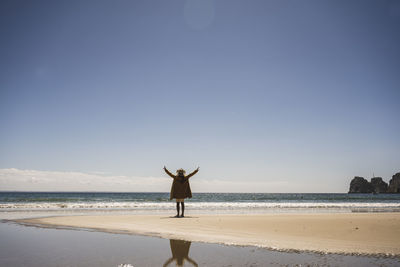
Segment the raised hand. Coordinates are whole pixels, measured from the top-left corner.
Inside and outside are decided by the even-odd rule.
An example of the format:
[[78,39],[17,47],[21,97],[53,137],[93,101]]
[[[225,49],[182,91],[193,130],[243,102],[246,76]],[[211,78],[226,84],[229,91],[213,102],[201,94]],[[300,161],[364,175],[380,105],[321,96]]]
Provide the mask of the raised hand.
[[174,175],[168,171],[166,167],[164,166],[163,170],[164,168],[164,170],[170,177],[175,178],[175,175]]
[[189,178],[196,174],[199,170],[199,166],[198,168],[188,175],[187,174],[186,178]]

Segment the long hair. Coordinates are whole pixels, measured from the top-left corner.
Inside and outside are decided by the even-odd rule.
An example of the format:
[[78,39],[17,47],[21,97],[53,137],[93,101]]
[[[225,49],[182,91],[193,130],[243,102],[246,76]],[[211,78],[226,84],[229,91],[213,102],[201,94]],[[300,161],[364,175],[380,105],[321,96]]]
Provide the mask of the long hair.
[[179,169],[175,172],[177,172],[177,176],[179,177],[179,181],[180,183],[184,183],[187,179],[185,179],[185,172],[186,174],[185,170],[181,169]]

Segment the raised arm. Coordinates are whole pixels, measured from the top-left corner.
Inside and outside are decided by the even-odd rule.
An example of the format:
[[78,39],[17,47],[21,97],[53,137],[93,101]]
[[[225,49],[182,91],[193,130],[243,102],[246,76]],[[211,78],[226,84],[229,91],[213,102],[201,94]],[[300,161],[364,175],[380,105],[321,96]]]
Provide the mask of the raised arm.
[[166,167],[164,165],[164,168],[163,168],[166,173],[171,177],[175,179],[176,177],[176,176],[172,174],[172,173],[168,171]]
[[188,179],[189,178],[196,174],[199,170],[199,166],[197,169],[185,177],[186,178]]

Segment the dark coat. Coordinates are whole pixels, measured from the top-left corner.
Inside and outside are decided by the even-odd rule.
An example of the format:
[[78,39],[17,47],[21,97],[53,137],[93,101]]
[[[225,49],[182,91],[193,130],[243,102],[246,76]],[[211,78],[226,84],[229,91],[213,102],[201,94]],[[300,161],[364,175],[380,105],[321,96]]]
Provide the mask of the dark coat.
[[170,199],[176,198],[177,199],[191,198],[192,194],[189,182],[189,178],[198,172],[198,170],[196,170],[190,174],[186,176],[182,175],[174,175],[170,173],[166,168],[165,171],[168,175],[174,179],[172,185],[170,195]]

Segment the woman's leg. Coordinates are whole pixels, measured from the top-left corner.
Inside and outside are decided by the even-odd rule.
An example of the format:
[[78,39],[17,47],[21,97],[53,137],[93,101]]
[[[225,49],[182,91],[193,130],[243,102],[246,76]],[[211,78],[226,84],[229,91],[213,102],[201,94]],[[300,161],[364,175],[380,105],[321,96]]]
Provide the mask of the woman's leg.
[[179,202],[176,202],[176,205],[177,213],[176,217],[179,217],[180,207],[179,206]]
[[181,203],[182,209],[181,217],[184,217],[184,212],[185,208],[183,200]]

